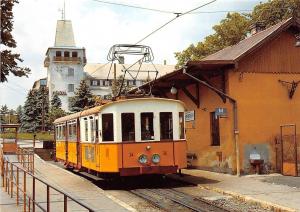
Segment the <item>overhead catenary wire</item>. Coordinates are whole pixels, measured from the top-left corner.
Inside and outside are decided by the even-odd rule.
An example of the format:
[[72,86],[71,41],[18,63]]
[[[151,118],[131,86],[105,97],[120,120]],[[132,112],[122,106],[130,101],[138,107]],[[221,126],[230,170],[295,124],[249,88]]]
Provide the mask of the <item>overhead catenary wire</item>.
[[190,13],[201,8],[210,4],[217,1],[218,0],[213,0],[209,2],[192,9],[187,11],[183,13],[176,13],[176,16],[167,22],[150,33],[141,39],[137,42],[136,41],[135,45],[138,44],[146,39],[152,35],[166,26],[172,22],[180,17]]
[[[147,10],[149,11],[162,13],[169,14],[181,14],[180,12],[176,11],[171,11],[159,9],[152,8],[140,6],[127,4],[123,3],[114,2],[99,0],[90,0],[92,1],[105,4],[114,5],[124,7],[132,8],[136,9]],[[216,13],[222,13],[239,12],[250,12],[253,10],[241,9],[239,10],[229,10],[211,11],[205,11],[191,12],[188,14],[199,14]]]

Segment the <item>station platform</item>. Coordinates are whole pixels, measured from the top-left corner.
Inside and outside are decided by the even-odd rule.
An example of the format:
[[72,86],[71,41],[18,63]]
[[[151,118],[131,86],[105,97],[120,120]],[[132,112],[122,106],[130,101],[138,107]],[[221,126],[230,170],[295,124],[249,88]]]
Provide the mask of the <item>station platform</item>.
[[[136,211],[131,207],[127,205],[127,204],[105,194],[103,190],[95,185],[91,182],[66,170],[44,161],[37,156],[35,156],[35,174],[36,176],[66,193],[71,195],[74,198],[82,202],[87,205],[95,211],[115,211],[119,212],[128,211]],[[23,209],[22,205],[18,206],[17,207],[15,198],[11,198],[4,190],[1,186],[0,191],[0,211],[22,211]],[[50,192],[51,208],[52,211],[61,211],[63,208],[63,202],[64,200],[62,195],[55,191],[51,190]],[[41,183],[36,183],[36,196],[37,202],[41,205],[45,207],[46,205],[46,187]],[[87,211],[77,205],[68,200],[68,211]],[[27,187],[30,188],[32,185],[32,180],[28,179],[27,182],[28,183]]]
[[283,176],[279,174],[259,175],[255,175],[237,176],[226,174],[212,172],[194,169],[183,169],[182,172],[183,176],[173,175],[169,177],[195,184],[201,188],[214,191],[225,194],[227,194],[240,199],[257,203],[264,207],[274,209],[274,211],[300,211],[300,177],[295,177]]

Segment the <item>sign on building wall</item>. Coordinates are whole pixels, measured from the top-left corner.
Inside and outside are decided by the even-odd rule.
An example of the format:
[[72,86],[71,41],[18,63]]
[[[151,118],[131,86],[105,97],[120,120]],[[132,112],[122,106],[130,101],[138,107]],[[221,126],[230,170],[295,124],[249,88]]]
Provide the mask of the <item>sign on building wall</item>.
[[215,116],[217,117],[226,118],[228,115],[227,109],[225,108],[216,108],[215,112]]
[[53,91],[53,96],[54,94],[61,95],[67,95],[66,91]]
[[195,119],[195,111],[194,110],[192,111],[186,111],[185,114],[185,121],[188,122],[196,120]]

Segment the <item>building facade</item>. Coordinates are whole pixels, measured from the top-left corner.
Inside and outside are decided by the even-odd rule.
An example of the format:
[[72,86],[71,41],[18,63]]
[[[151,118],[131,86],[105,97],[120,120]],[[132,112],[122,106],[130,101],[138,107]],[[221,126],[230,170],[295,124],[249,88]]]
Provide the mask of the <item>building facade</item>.
[[[190,166],[197,168],[229,173],[252,173],[256,166],[250,158],[256,155],[260,170],[265,172],[276,171],[295,176],[297,169],[300,174],[300,138],[299,134],[294,135],[295,125],[299,133],[300,119],[300,92],[297,86],[300,82],[300,42],[299,38],[300,28],[300,21],[291,18],[267,29],[256,33],[237,44],[226,48],[199,61],[188,62],[185,67],[168,74],[156,80],[154,84],[153,93],[158,96],[182,100],[186,105],[190,115],[186,127]],[[283,127],[283,138],[293,138],[288,141],[281,140],[281,127]]]

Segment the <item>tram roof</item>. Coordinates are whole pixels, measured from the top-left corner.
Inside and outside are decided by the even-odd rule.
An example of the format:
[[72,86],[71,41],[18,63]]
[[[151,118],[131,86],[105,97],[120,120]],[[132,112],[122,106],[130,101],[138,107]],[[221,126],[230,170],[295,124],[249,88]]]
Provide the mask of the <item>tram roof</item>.
[[183,106],[184,104],[184,103],[178,100],[162,98],[153,97],[149,97],[147,98],[139,98],[127,99],[123,99],[115,101],[112,101],[100,106],[98,106],[88,109],[75,113],[68,115],[57,119],[52,123],[56,124],[72,120],[82,117],[94,114],[99,112],[105,107],[106,107],[123,102],[140,101],[151,100],[170,101],[181,103]]

